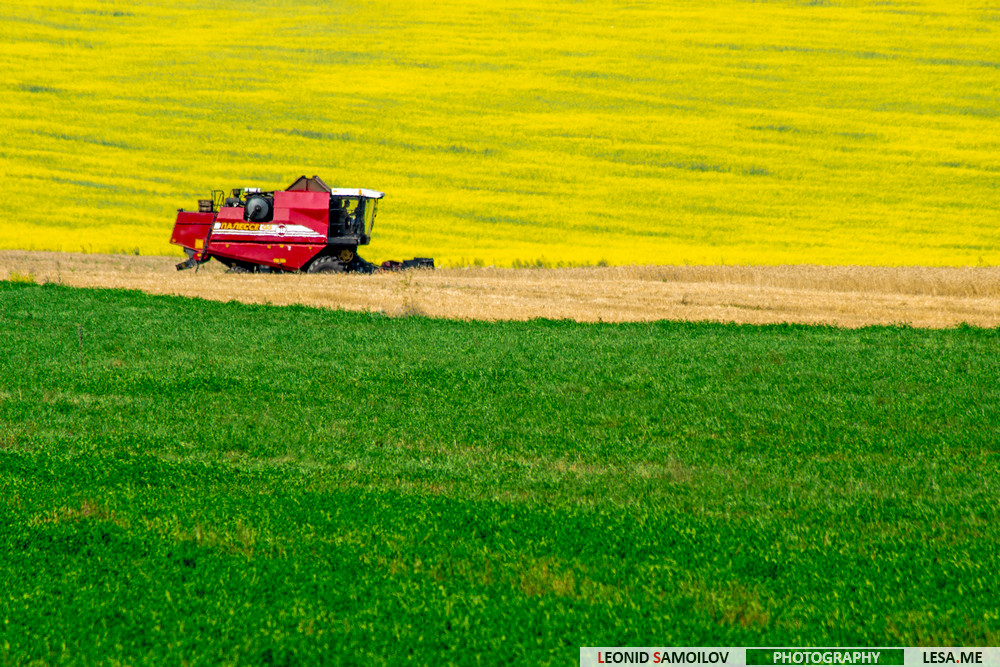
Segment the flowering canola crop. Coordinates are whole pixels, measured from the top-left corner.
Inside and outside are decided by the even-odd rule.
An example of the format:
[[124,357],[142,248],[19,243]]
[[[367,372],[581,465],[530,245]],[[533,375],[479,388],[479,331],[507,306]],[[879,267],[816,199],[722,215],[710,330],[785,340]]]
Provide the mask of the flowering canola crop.
[[394,0],[338,6],[314,0],[295,2],[217,0],[196,8],[162,0],[125,7],[95,0],[49,4],[29,0],[6,7],[1,21],[0,174],[7,185],[0,248],[180,254],[167,242],[177,207],[191,208],[213,188],[283,188],[298,176],[317,174],[333,185],[385,190],[369,260],[428,254],[443,264],[763,263],[975,265],[1000,263],[998,183],[1000,165],[1000,8],[961,2],[667,2],[618,4],[598,2],[416,3]]

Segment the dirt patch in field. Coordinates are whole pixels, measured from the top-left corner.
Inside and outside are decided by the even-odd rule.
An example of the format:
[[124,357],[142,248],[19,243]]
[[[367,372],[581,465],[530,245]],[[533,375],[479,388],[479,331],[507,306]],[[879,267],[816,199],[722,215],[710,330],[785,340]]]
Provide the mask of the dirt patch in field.
[[71,286],[139,289],[151,293],[270,304],[298,304],[378,312],[396,316],[410,315],[485,320],[568,319],[593,322],[649,321],[661,319],[750,323],[826,323],[850,328],[874,324],[908,324],[921,327],[947,327],[965,323],[987,327],[1000,326],[1000,267],[934,268],[930,267],[790,266],[648,266],[563,269],[517,269],[471,268],[369,275],[226,275],[221,265],[212,261],[196,272],[174,270],[180,258],[15,251],[0,251],[0,278],[28,276],[38,282],[55,282]]

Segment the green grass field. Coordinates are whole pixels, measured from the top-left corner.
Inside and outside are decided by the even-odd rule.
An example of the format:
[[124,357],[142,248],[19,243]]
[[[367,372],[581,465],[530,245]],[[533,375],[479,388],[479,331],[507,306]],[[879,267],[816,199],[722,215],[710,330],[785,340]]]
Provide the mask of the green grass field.
[[572,664],[581,645],[997,645],[1000,641],[998,542],[1000,535],[1000,366],[997,330],[767,326],[675,323],[587,325],[568,322],[476,323],[157,297],[135,292],[0,283],[0,663],[299,664],[306,662],[389,664]]
[[8,211],[0,220],[0,248],[181,254],[167,243],[177,207],[191,208],[213,188],[283,188],[301,174],[318,174],[332,184],[385,190],[369,259],[434,255],[440,264],[735,264],[995,265],[1000,262],[998,179],[1000,172],[1000,11],[988,3],[918,0],[575,2],[434,3],[393,0],[332,5],[322,0],[215,0],[197,5],[151,0],[120,8],[102,0],[26,1],[6,4],[0,20],[0,168]]

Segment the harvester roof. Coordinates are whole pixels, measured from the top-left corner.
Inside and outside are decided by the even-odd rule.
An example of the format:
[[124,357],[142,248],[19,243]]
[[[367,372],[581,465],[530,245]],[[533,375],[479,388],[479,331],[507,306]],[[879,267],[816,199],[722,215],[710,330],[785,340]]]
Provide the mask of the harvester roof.
[[379,199],[384,196],[384,192],[361,188],[332,188],[330,191],[331,195],[337,197],[361,197],[373,199]]
[[379,199],[383,197],[385,193],[373,190],[361,188],[332,188],[316,175],[309,179],[304,175],[295,180],[285,191],[298,191],[327,192],[336,197],[362,197],[374,199]]

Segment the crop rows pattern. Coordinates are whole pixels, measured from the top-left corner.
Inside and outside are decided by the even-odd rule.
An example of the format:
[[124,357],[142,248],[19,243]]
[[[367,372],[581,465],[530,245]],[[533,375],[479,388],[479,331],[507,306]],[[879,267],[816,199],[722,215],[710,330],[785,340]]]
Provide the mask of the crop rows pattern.
[[176,207],[191,208],[213,188],[282,188],[300,174],[318,174],[333,184],[386,190],[370,258],[435,255],[440,265],[752,264],[993,265],[999,262],[997,181],[1000,170],[1000,10],[986,3],[854,1],[563,3],[517,0],[500,4],[391,0],[357,3],[216,0],[196,5],[153,0],[122,8],[97,0],[50,3],[30,0],[6,5],[0,21],[0,91],[0,164],[10,209],[0,223],[0,247],[94,252],[179,253],[167,243]]

